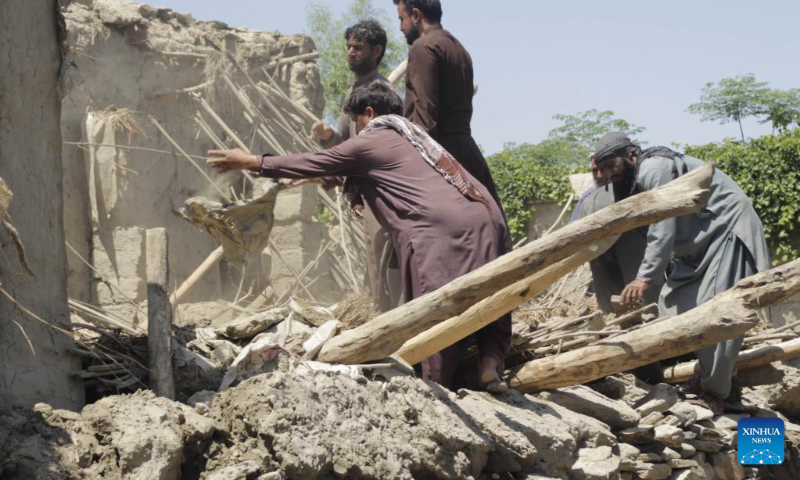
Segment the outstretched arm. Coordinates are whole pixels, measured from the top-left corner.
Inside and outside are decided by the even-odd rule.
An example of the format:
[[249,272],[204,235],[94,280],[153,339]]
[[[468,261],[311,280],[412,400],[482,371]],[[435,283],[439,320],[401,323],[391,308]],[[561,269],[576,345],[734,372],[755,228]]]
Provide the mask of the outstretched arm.
[[358,159],[358,146],[354,139],[335,147],[319,152],[296,154],[281,156],[265,156],[261,157],[249,154],[239,149],[225,150],[212,150],[207,153],[211,158],[207,163],[212,167],[222,172],[234,170],[248,170],[267,177],[302,179],[341,175],[345,176],[359,174],[366,168]]

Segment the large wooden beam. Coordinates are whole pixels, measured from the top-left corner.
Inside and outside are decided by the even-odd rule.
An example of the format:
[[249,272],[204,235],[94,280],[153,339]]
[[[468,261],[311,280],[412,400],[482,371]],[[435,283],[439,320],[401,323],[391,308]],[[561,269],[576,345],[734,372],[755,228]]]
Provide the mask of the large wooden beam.
[[351,363],[358,364],[387,357],[401,347],[406,341],[442,321],[461,314],[469,307],[500,290],[568,257],[604,237],[618,235],[632,229],[673,217],[698,211],[707,202],[714,165],[709,164],[685,175],[666,185],[619,202],[564,227],[508,254],[434,291],[380,316],[366,324],[335,337],[323,346],[319,360],[330,363]]
[[552,389],[583,383],[665,359],[693,352],[701,348],[726,340],[739,337],[759,322],[757,310],[789,297],[800,290],[800,259],[782,266],[744,279],[734,287],[711,300],[683,314],[648,325],[634,331],[572,351],[531,361],[512,373],[511,386],[525,392]]
[[169,267],[168,252],[168,240],[166,228],[147,229],[146,236],[146,264],[147,286],[148,316],[148,345],[151,389],[158,395],[171,399],[175,399],[175,386],[173,374],[171,340],[172,342],[172,306],[169,301],[168,288]]
[[582,265],[600,255],[613,245],[619,237],[611,236],[600,240],[595,244],[581,250],[569,257],[488,297],[471,307],[462,314],[440,323],[408,341],[396,353],[411,365],[415,364],[468,336],[495,321],[521,304],[535,297],[560,278]]
[[[792,359],[800,356],[800,339],[795,339],[777,344],[763,346],[741,352],[737,358],[736,367],[740,372],[744,370],[750,369],[770,364],[774,362]],[[696,360],[689,362],[683,363],[670,367],[664,369],[664,375],[666,383],[681,383],[686,381],[693,376],[700,373],[699,364]]]

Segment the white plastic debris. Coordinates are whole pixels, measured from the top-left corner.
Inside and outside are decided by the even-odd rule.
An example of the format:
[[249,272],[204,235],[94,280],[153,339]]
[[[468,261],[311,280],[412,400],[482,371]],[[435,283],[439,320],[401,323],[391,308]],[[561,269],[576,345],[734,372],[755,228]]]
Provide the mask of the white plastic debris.
[[306,358],[314,358],[324,344],[326,342],[334,337],[340,326],[340,322],[337,320],[329,320],[317,329],[316,332],[301,345],[306,352]]

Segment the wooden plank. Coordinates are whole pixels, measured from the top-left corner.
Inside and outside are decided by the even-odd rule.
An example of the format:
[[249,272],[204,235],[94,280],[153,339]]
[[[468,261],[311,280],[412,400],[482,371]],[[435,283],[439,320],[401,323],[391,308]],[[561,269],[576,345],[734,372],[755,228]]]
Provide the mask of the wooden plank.
[[712,163],[684,175],[666,185],[619,202],[570,224],[555,232],[507,254],[472,272],[434,291],[383,314],[366,324],[338,335],[324,345],[318,359],[325,362],[358,364],[387,357],[399,349],[405,342],[442,321],[461,314],[469,307],[502,289],[570,256],[604,237],[618,235],[632,229],[673,217],[698,211],[707,202],[713,169]]
[[[513,372],[510,385],[524,392],[552,389],[583,383],[666,359],[693,352],[701,348],[742,336],[751,328],[759,323],[758,310],[789,297],[800,290],[800,259],[782,266],[744,279],[733,288],[717,296],[710,301],[680,315],[646,325],[636,330],[569,352],[532,361]],[[776,349],[770,353],[777,356],[781,353]]]
[[175,388],[172,365],[172,352],[171,348],[172,330],[172,306],[169,299],[168,288],[169,267],[168,258],[168,240],[165,228],[147,229],[146,236],[146,258],[148,317],[148,343],[150,375],[150,387],[157,395],[171,399],[175,399]]

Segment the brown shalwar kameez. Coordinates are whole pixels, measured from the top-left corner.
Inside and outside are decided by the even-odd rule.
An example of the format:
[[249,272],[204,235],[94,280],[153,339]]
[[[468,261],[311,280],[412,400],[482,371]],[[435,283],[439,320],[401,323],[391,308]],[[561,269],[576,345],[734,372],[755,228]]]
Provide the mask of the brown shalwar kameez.
[[472,59],[467,51],[453,35],[438,25],[426,28],[425,35],[417,39],[410,48],[406,76],[406,90],[404,116],[424,129],[452,155],[471,174],[485,186],[500,206],[500,200],[488,166],[477,144],[471,135],[472,101],[474,91]]
[[[364,199],[378,220],[389,232],[394,243],[402,278],[405,301],[433,291],[509,251],[511,247],[510,237],[499,207],[491,200],[487,189],[465,171],[463,176],[488,200],[486,204],[469,200],[427,163],[410,143],[393,129],[377,129],[362,134],[330,149],[321,152],[274,157],[263,156],[261,175],[270,177],[299,178],[341,175],[357,181]],[[495,357],[501,365],[510,348],[511,330],[510,316],[505,317],[475,333],[480,355]],[[423,376],[447,387],[452,386],[452,378],[458,359],[458,344],[423,362]]]

